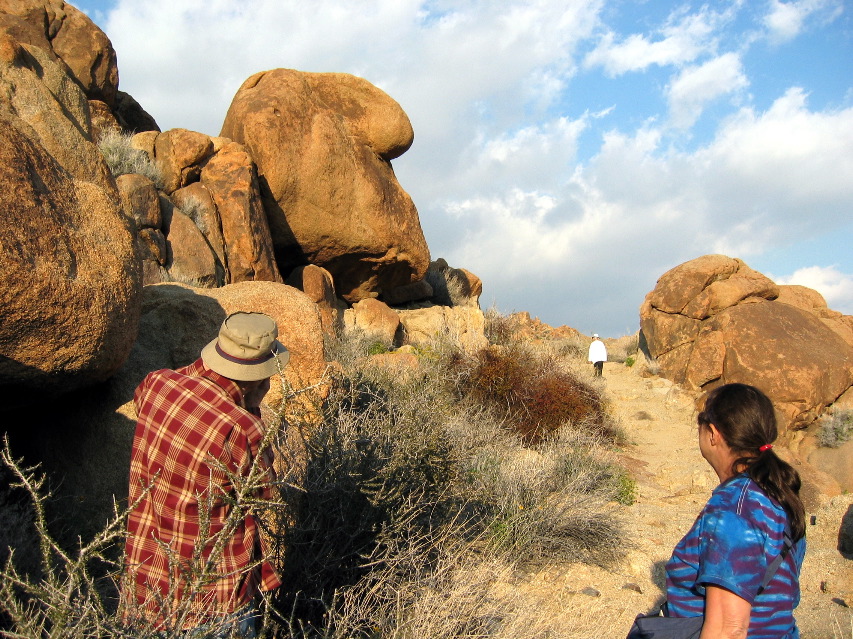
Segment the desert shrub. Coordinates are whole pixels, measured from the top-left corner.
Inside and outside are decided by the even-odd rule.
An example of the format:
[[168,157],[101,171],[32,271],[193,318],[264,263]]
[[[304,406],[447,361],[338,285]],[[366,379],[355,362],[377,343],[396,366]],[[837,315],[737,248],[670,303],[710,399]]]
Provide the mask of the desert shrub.
[[284,568],[285,585],[279,594],[278,607],[295,611],[300,623],[320,624],[339,590],[351,588],[391,560],[400,538],[423,538],[437,521],[445,519],[454,502],[449,490],[456,470],[451,448],[440,426],[446,414],[443,389],[422,376],[402,379],[383,370],[367,367],[358,358],[350,360],[350,368],[333,377],[329,396],[321,410],[322,422],[310,426],[302,497],[297,516],[284,537],[287,553]]
[[636,359],[632,356],[627,356],[624,362],[627,367],[631,367],[636,363]]
[[581,358],[585,361],[588,351],[588,345],[581,337],[573,337],[556,340],[556,351],[559,356],[573,358]]
[[[339,357],[327,397],[304,422],[292,419],[287,431],[305,441],[305,453],[294,475],[282,478],[280,503],[262,505],[278,524],[266,532],[273,537],[285,584],[263,607],[265,630],[273,636],[338,639],[357,637],[471,636],[528,637],[524,624],[510,624],[512,602],[495,596],[495,583],[509,583],[519,562],[535,562],[543,558],[609,565],[627,545],[616,502],[626,503],[626,475],[612,462],[608,438],[594,435],[598,426],[560,426],[537,442],[525,441],[511,420],[518,406],[503,412],[475,392],[459,393],[483,360],[465,355],[446,342],[419,349],[420,374],[401,376],[370,365],[365,356],[372,342],[356,334],[349,342],[328,344],[329,352]],[[131,633],[91,587],[73,601],[63,597],[70,587],[62,579],[44,591],[32,590],[29,599],[18,596],[23,578],[0,570],[0,610],[11,609],[20,636],[43,636],[57,628],[75,627],[62,635],[74,639],[92,636],[146,636]],[[555,362],[521,357],[507,358],[504,368],[523,376],[534,369],[541,377]],[[87,575],[85,565],[67,563],[58,575]],[[512,401],[520,401],[511,387],[495,382]],[[46,620],[42,626],[25,624],[27,619]],[[121,525],[113,524],[110,534],[121,536]],[[167,639],[178,634],[168,629],[161,635]],[[68,619],[62,627],[50,615]]]
[[834,409],[822,419],[818,436],[818,442],[820,446],[836,448],[852,438],[853,438],[853,410],[847,409]]
[[503,315],[494,306],[487,309],[484,313],[484,333],[489,343],[495,345],[507,345],[516,342],[515,322],[511,316]]
[[539,443],[562,425],[570,423],[588,430],[597,435],[615,440],[617,433],[607,417],[603,398],[596,389],[582,381],[572,372],[563,368],[553,358],[539,354],[521,345],[511,347],[485,349],[472,361],[460,380],[460,393],[474,403],[489,406],[505,418],[527,443]]
[[438,262],[431,262],[424,278],[426,282],[430,284],[433,290],[432,300],[437,304],[447,306],[453,306],[464,305],[468,303],[468,296],[467,283],[456,274],[453,269],[444,264],[440,266]]
[[107,164],[114,178],[127,174],[140,174],[150,179],[158,189],[162,189],[164,184],[161,172],[151,160],[146,152],[133,147],[131,143],[132,134],[124,133],[116,129],[108,129],[102,133],[98,141],[98,147]]

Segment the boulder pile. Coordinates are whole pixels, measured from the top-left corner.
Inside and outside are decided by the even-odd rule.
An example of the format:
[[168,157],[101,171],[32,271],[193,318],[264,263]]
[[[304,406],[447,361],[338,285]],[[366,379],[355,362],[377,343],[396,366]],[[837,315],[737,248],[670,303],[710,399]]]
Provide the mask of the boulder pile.
[[[184,366],[194,360],[230,311],[265,311],[279,321],[281,339],[294,354],[286,373],[288,387],[323,390],[324,339],[350,331],[374,335],[390,346],[451,333],[474,350],[485,341],[478,300],[483,285],[474,274],[431,259],[414,203],[397,181],[390,162],[408,149],[414,139],[411,123],[397,102],[367,81],[351,75],[278,69],[252,75],[235,95],[219,137],[179,128],[163,131],[133,98],[119,90],[117,56],[107,36],[84,14],[62,0],[0,0],[0,211],[0,260],[4,274],[0,287],[0,411],[15,452],[43,466],[56,483],[57,503],[73,521],[68,530],[93,533],[111,513],[113,496],[123,499],[135,418],[131,400],[135,386],[151,370]],[[273,405],[281,394],[267,396]]]
[[662,275],[640,308],[641,336],[648,354],[657,361],[664,376],[691,389],[705,391],[728,382],[744,382],[758,386],[773,400],[785,429],[799,429],[813,423],[829,405],[847,401],[853,381],[853,317],[830,310],[818,292],[799,286],[779,286],[762,274],[748,267],[742,260],[719,255],[706,255],[679,265]]

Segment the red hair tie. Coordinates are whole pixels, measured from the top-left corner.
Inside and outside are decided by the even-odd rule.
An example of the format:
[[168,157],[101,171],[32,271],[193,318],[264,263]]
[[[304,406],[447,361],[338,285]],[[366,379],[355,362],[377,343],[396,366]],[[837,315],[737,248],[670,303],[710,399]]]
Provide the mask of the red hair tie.
[[762,452],[773,448],[772,444],[766,444],[759,447],[759,451]]

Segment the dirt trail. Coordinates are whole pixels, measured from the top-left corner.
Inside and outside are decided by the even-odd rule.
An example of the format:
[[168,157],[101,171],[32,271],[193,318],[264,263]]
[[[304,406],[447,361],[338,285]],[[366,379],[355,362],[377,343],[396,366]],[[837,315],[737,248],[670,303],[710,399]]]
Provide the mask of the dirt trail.
[[[662,378],[642,378],[636,370],[617,363],[607,363],[604,372],[604,385],[618,415],[632,442],[621,457],[637,481],[637,500],[624,510],[635,546],[627,552],[626,560],[610,571],[578,564],[557,566],[520,578],[517,586],[560,619],[561,636],[623,639],[636,613],[652,608],[663,595],[663,567],[676,543],[687,531],[719,480],[698,452],[692,396]],[[836,550],[841,519],[853,505],[853,494],[834,498],[821,508],[808,514],[807,521],[814,515],[816,524],[807,526],[808,551],[801,577],[802,601],[795,614],[803,639],[853,639],[853,609],[845,606],[853,606],[853,560],[846,559]]]

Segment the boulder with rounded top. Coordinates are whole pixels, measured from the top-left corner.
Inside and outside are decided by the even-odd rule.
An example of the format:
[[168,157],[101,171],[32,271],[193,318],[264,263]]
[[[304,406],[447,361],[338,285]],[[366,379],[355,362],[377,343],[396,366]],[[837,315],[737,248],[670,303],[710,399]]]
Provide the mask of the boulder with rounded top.
[[371,298],[367,298],[353,305],[352,309],[345,312],[344,317],[345,325],[348,330],[356,330],[371,338],[379,340],[388,345],[395,344],[398,330],[400,326],[400,318],[396,312],[387,306],[384,302]]
[[388,95],[361,78],[340,73],[305,73],[284,68],[252,75],[237,91],[228,112],[220,134],[244,145],[256,163],[279,266],[283,273],[310,262],[331,272],[337,292],[351,303],[424,278],[430,258],[413,201],[397,182],[390,161],[408,148],[414,136],[405,112]]
[[200,176],[202,163],[213,154],[213,145],[209,136],[196,132],[178,128],[169,130],[156,136],[155,140],[154,157],[163,177],[165,191],[170,194],[180,188],[198,180]]
[[309,265],[295,269],[288,277],[286,283],[303,291],[318,307],[324,332],[332,336],[338,336],[343,326],[343,320],[346,304],[337,298],[332,277],[330,273],[324,269],[315,265]]

